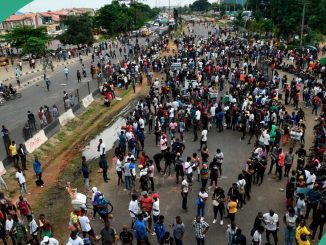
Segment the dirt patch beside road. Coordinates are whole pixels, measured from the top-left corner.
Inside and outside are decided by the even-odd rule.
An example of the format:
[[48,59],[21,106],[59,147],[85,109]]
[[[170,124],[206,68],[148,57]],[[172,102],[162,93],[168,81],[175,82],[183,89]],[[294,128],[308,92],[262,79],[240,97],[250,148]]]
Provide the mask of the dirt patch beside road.
[[[114,101],[109,109],[103,105],[103,99],[98,99],[84,112],[63,128],[52,138],[34,153],[28,156],[28,169],[25,173],[27,177],[27,184],[28,190],[31,194],[26,196],[37,218],[40,213],[44,213],[49,220],[54,224],[55,230],[55,236],[62,241],[67,239],[69,210],[71,210],[70,198],[65,189],[65,184],[69,181],[75,186],[82,187],[82,179],[80,170],[81,152],[90,140],[106,127],[107,123],[113,119],[130,101],[148,94],[149,88],[144,85],[136,87],[136,93],[133,93],[131,88],[128,90],[119,90],[116,94],[124,99],[120,101]],[[14,200],[18,200],[19,190],[15,175],[15,168],[10,168],[6,177],[6,181],[10,189],[10,197]],[[40,188],[36,187],[35,182],[36,177],[33,170],[32,163],[35,155],[37,155],[41,161],[43,172],[44,188]],[[97,169],[97,164],[90,163],[94,173]]]

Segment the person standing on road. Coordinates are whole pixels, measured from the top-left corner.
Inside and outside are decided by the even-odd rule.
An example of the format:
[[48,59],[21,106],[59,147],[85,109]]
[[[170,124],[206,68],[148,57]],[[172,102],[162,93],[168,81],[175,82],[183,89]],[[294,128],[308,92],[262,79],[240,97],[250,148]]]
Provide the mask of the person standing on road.
[[124,224],[122,232],[119,234],[119,238],[122,244],[123,245],[132,245],[133,243],[133,237],[134,237],[131,231],[128,230],[128,226]]
[[90,183],[89,185],[90,181],[89,176],[91,171],[90,171],[86,161],[86,157],[84,156],[82,156],[82,166],[81,168],[84,180],[85,194],[87,194],[90,190]]
[[77,82],[80,83],[81,81],[81,74],[79,70],[77,70]]
[[105,224],[104,228],[100,231],[101,237],[102,245],[114,245],[116,240],[116,236],[117,234],[115,230],[110,225],[110,221],[106,221]]
[[279,243],[278,242],[277,232],[279,228],[279,218],[277,214],[272,210],[268,211],[270,212],[264,214],[263,216],[263,220],[265,224],[266,234],[266,244],[271,244],[270,241],[270,236],[272,233],[272,235],[274,239],[274,243],[275,245]]
[[[105,154],[103,154],[102,156],[101,154],[99,165],[102,170],[104,182],[108,183],[109,178],[108,178],[107,174],[108,170],[108,165],[107,161],[105,157]],[[105,147],[104,148],[105,150]]]
[[69,70],[66,66],[63,71],[65,76],[65,79],[68,80]]
[[37,127],[36,126],[36,120],[34,114],[30,111],[27,112],[28,123],[30,127],[33,131],[36,131]]
[[181,188],[182,204],[182,208],[183,210],[187,210],[187,200],[189,189],[189,183],[187,182],[187,178],[183,178],[183,180],[181,184]]
[[183,245],[183,241],[182,241],[185,231],[185,225],[184,225],[180,216],[176,216],[175,221],[171,226],[172,226],[173,230],[173,234],[175,242],[175,245]]
[[18,167],[19,160],[19,156],[18,155],[15,140],[14,142],[13,140],[9,146],[9,154],[12,159],[13,160],[16,167]]
[[178,152],[176,155],[175,165],[176,179],[176,183],[179,184],[179,177],[180,175],[183,180],[184,174],[184,169],[183,171],[184,162],[182,158],[181,157],[180,153]]
[[131,219],[131,229],[133,229],[138,215],[141,212],[140,209],[137,195],[132,193],[131,200],[129,203],[129,212]]
[[4,143],[4,144],[6,151],[6,152],[9,157],[10,151],[9,153],[9,148],[11,141],[9,135],[9,131],[4,124],[3,126],[2,124],[2,131],[1,129],[2,136]]
[[48,93],[50,90],[51,80],[50,82],[49,78],[46,77],[45,79],[45,83]]
[[205,188],[202,187],[200,190],[200,191],[196,200],[197,210],[197,216],[199,216],[203,218],[204,218],[205,214],[205,207],[206,201],[208,197],[208,193],[206,192]]
[[147,235],[146,226],[145,222],[143,218],[143,214],[138,214],[137,219],[135,223],[134,230],[134,237],[135,237],[137,241],[137,245],[141,245],[145,244],[146,245],[150,245],[150,243]]
[[224,207],[225,197],[224,190],[220,187],[216,187],[218,188],[215,188],[212,199],[213,201],[213,206],[214,218],[213,223],[214,225],[217,221],[217,214],[219,211],[220,217],[220,225],[223,225],[223,219]]
[[99,139],[98,149],[97,149],[100,154],[100,157],[105,156],[106,148],[106,147],[102,139]]
[[285,154],[285,170],[284,177],[289,177],[289,173],[293,163],[294,158],[294,154],[292,146],[291,148],[290,146],[289,150],[290,151]]
[[192,224],[194,228],[195,235],[197,243],[197,245],[205,245],[205,236],[207,232],[209,229],[209,225],[203,220],[202,220],[200,216],[196,216],[196,217],[192,223]]
[[279,180],[283,179],[282,178],[284,165],[285,165],[285,156],[284,152],[281,147],[279,150],[279,152],[277,166],[276,171],[278,175]]
[[288,211],[284,216],[285,230],[285,245],[293,245],[293,243],[295,235],[297,219],[298,218],[295,212],[294,208],[290,207]]

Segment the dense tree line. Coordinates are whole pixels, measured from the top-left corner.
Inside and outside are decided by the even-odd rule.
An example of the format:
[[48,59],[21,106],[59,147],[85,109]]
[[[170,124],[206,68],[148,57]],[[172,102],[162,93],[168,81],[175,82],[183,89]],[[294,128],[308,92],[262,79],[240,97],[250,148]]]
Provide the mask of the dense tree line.
[[107,30],[108,34],[112,35],[140,28],[144,25],[146,21],[153,19],[159,13],[159,9],[154,8],[152,9],[147,5],[135,1],[129,6],[123,3],[114,0],[112,3],[104,6],[98,10],[94,23],[96,27],[100,27]]
[[259,21],[260,19],[265,18],[271,19],[273,23],[279,30],[281,34],[287,36],[298,32],[299,27],[300,29],[302,18],[302,14],[304,5],[306,6],[305,17],[305,28],[320,32],[321,33],[326,34],[326,24],[325,20],[326,6],[326,0],[259,0],[248,0],[247,8],[253,11],[255,16],[255,19]]

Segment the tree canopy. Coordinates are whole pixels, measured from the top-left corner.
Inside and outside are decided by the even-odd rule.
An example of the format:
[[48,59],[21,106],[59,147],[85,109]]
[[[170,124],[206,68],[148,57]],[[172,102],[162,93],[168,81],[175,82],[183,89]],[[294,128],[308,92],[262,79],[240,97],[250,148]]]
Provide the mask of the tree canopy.
[[95,24],[97,27],[101,27],[107,30],[108,34],[112,35],[137,29],[141,27],[149,20],[153,18],[159,14],[159,9],[153,8],[152,10],[148,5],[137,2],[133,2],[130,6],[115,0],[110,4],[106,5],[99,9],[97,14],[95,18]]
[[284,36],[288,36],[294,33],[298,33],[301,26],[303,6],[306,5],[305,18],[305,25],[307,25],[312,29],[320,32],[326,34],[326,23],[324,19],[326,11],[326,0],[258,0],[248,0],[248,9],[253,10],[256,20],[263,18],[267,18],[272,20],[273,24],[279,29],[279,33]]
[[207,1],[209,0],[196,0],[194,3],[189,6],[192,11],[207,11],[211,8],[211,4]]
[[5,36],[6,41],[11,42],[12,46],[22,50],[23,54],[44,55],[47,50],[48,42],[50,39],[47,33],[47,32],[46,28],[40,27],[42,28],[34,28],[30,26],[16,26],[10,33]]
[[58,37],[61,43],[66,44],[71,44],[75,45],[86,44],[90,45],[90,44],[94,43],[94,38],[92,30],[93,26],[93,20],[89,15],[85,14],[84,15],[74,16],[69,16],[65,19],[63,23],[67,26],[67,30],[61,35]]

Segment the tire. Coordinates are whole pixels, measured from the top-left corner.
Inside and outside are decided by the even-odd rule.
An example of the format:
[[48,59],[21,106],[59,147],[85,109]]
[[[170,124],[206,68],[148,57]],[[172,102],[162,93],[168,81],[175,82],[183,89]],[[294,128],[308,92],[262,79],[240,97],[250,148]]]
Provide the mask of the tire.
[[23,95],[19,92],[16,93],[16,98],[21,98],[22,96]]

